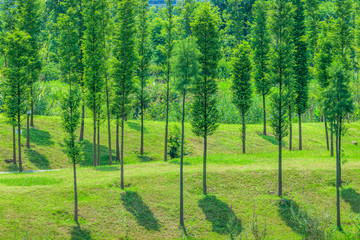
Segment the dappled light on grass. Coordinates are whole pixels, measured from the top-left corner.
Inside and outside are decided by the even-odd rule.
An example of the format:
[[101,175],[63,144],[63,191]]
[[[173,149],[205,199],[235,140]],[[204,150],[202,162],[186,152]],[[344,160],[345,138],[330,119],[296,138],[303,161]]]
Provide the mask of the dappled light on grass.
[[121,202],[122,200],[123,204],[127,211],[128,211],[135,217],[137,222],[148,230],[152,230],[159,231],[160,227],[160,226],[157,220],[154,216],[154,215],[149,208],[143,201],[141,196],[136,192],[132,191],[127,191],[121,194]]

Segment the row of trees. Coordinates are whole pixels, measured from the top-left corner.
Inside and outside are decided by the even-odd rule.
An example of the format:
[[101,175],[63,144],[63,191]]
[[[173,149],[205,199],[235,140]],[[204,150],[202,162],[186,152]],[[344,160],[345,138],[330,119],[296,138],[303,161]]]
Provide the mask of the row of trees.
[[[344,131],[343,118],[352,111],[353,102],[349,86],[352,72],[358,67],[353,62],[352,50],[358,57],[359,27],[355,24],[351,30],[352,4],[349,0],[342,1],[338,0],[334,2],[334,14],[320,18],[319,2],[315,0],[301,1],[276,0],[272,1],[257,0],[254,4],[231,2],[230,17],[217,1],[219,8],[207,3],[182,2],[181,11],[176,11],[171,0],[166,0],[166,7],[159,11],[163,17],[161,32],[156,36],[149,31],[152,16],[147,1],[121,0],[112,2],[104,0],[67,0],[60,3],[61,8],[56,17],[57,51],[62,78],[68,85],[68,94],[63,98],[62,109],[64,128],[68,135],[66,139],[67,152],[74,166],[75,218],[77,222],[76,163],[81,160],[81,144],[84,134],[85,105],[91,112],[93,123],[93,165],[100,165],[100,123],[102,115],[106,115],[109,145],[109,164],[112,164],[111,135],[110,122],[112,117],[116,119],[116,157],[121,163],[121,188],[124,189],[124,125],[131,106],[131,96],[136,95],[140,104],[141,124],[140,154],[144,155],[144,111],[147,101],[147,86],[151,67],[157,67],[166,87],[165,135],[164,140],[164,160],[167,160],[168,123],[169,119],[171,78],[175,77],[175,86],[182,100],[182,123],[180,181],[180,224],[184,226],[183,211],[183,175],[185,104],[191,103],[191,123],[193,132],[203,139],[203,193],[207,195],[206,173],[207,139],[218,128],[219,116],[216,99],[219,61],[225,57],[230,58],[233,102],[242,116],[242,149],[246,152],[246,135],[245,116],[251,105],[254,87],[262,97],[264,121],[263,134],[267,134],[266,97],[270,95],[270,125],[279,144],[279,186],[278,195],[282,197],[282,140],[289,135],[289,150],[292,150],[292,126],[293,112],[299,117],[299,150],[302,150],[302,135],[301,116],[308,108],[309,81],[314,78],[320,85],[326,135],[330,131],[332,150],[334,134],[336,155],[338,227],[340,228],[340,210],[339,189],[341,185],[341,137]],[[14,146],[14,163],[16,159],[15,126],[21,132],[21,116],[26,105],[33,110],[33,85],[38,78],[41,65],[39,59],[39,32],[40,26],[39,5],[35,0],[4,1],[1,18],[2,26],[1,48],[4,60],[3,80],[4,84],[4,109],[9,122],[13,126]],[[225,29],[234,37],[234,45],[225,45],[220,33]],[[22,171],[20,133],[18,140],[19,170]],[[76,134],[76,130],[80,125],[80,138]],[[175,25],[177,21],[182,23],[181,27]],[[102,107],[105,100],[106,108]]]

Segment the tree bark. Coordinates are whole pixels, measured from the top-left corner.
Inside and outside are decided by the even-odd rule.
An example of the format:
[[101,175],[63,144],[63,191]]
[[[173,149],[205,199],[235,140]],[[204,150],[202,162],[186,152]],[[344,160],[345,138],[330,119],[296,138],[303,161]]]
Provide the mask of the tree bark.
[[[340,184],[341,180],[340,175],[340,171],[339,167],[340,165],[339,160],[340,162],[339,155],[339,131],[338,124],[336,131],[336,190],[337,194],[336,198],[337,214],[337,225],[338,229],[341,229],[341,223],[340,206]],[[339,119],[337,119],[337,123],[339,123]]]
[[331,146],[330,147],[331,157],[335,156],[334,155],[334,148],[333,133],[333,123],[331,123],[331,132],[330,137],[331,139],[330,140]]
[[16,157],[17,159],[16,154],[16,128],[14,124],[13,126],[13,163],[16,164]]
[[[18,115],[18,142],[19,158],[19,172],[22,172],[23,170],[22,166],[21,149],[21,131],[20,120],[21,114],[19,110]],[[20,106],[20,99],[19,97],[18,103]]]
[[27,114],[27,145],[26,145],[28,149],[30,148],[30,144],[29,129],[29,114]]
[[144,105],[143,94],[144,88],[142,83],[141,86],[141,98],[140,102],[141,101],[140,105],[141,109],[141,138],[140,151],[140,155],[143,155],[144,153],[144,121],[143,117]]
[[33,93],[33,87],[31,83],[30,89],[31,103],[31,115],[30,126],[33,127],[34,127],[33,117],[34,109]]
[[204,142],[204,148],[203,165],[203,194],[206,195],[207,193],[206,176],[206,165],[207,149],[207,133],[205,129]]
[[167,84],[167,90],[166,107],[166,120],[165,135],[164,158],[165,163],[167,160],[167,150],[168,134],[168,122],[169,106],[169,83],[170,79],[168,77]]
[[80,135],[79,140],[82,141],[83,141],[84,137],[84,127],[85,111],[84,95],[85,94],[84,91],[84,86],[80,86],[82,87],[82,109],[81,120]]
[[180,169],[180,226],[184,227],[183,207],[183,167],[184,149],[184,131],[185,113],[185,103],[186,91],[184,88],[183,95],[183,100],[182,119],[182,129],[181,146],[181,150]]
[[123,90],[123,94],[122,111],[122,117],[121,134],[121,159],[120,157],[121,165],[121,189],[124,189],[124,171],[123,160],[124,142],[124,131],[125,113],[125,97],[124,92]]
[[76,164],[74,160],[73,161],[73,166],[74,182],[74,220],[77,224],[78,222],[78,206],[77,189],[77,185],[76,168]]
[[[107,69],[105,65],[105,71],[106,95],[106,99],[107,115],[108,133],[108,143],[109,149],[108,147],[109,155],[109,165],[112,165],[112,156],[111,139],[111,132],[110,119],[110,115],[109,98],[108,80],[107,75]],[[106,41],[104,41],[104,48],[106,51]],[[106,57],[104,60],[106,65]],[[105,37],[105,33],[104,31],[104,35]],[[105,32],[105,27],[104,30]]]
[[326,141],[327,146],[327,150],[329,150],[329,138],[328,133],[327,120],[326,116],[324,117],[325,127]]
[[245,150],[246,145],[245,143],[246,137],[246,133],[245,118],[245,111],[242,111],[242,142],[243,154],[247,153],[246,152],[246,148]]
[[301,115],[300,113],[298,114],[299,118],[299,150],[302,150],[302,128],[301,119]]
[[265,100],[265,96],[263,93],[263,122],[264,120],[263,127],[263,133],[264,135],[268,134],[266,132],[266,109],[265,102],[266,104]]
[[292,151],[292,117],[291,110],[291,106],[289,106],[289,151]]
[[339,120],[339,131],[338,129],[339,134],[338,147],[339,151],[338,155],[339,161],[339,175],[340,187],[342,187],[342,178],[341,161],[341,142],[342,134],[341,136],[342,132],[342,117],[340,117]]
[[[279,141],[279,166],[278,179],[279,177],[278,195],[280,198],[282,195],[282,140],[281,140],[282,138],[280,134]],[[280,124],[280,129],[281,127],[281,122]]]
[[120,161],[120,157],[119,142],[119,118],[117,115],[116,120],[116,160],[119,161]]
[[96,166],[97,166],[96,151],[96,107],[94,103],[93,116],[93,165]]

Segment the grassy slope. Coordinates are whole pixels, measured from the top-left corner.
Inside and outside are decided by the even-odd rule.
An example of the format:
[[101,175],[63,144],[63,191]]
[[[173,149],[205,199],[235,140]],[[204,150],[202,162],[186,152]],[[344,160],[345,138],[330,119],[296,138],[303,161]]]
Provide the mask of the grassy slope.
[[[166,239],[181,238],[183,234],[178,230],[178,178],[179,163],[175,160],[170,163],[156,162],[129,164],[125,166],[126,192],[119,189],[119,166],[94,168],[80,168],[78,172],[79,188],[80,227],[76,226],[72,220],[73,198],[72,171],[68,169],[52,172],[25,174],[0,174],[0,239],[19,239],[26,235],[38,239],[43,239],[46,230],[48,239],[117,239],[126,236],[132,239]],[[248,125],[248,152],[245,156],[241,154],[239,126],[231,125],[221,125],[219,130],[210,140],[208,175],[209,197],[203,197],[201,187],[202,170],[201,161],[202,142],[188,131],[187,137],[193,153],[186,158],[185,173],[185,223],[189,237],[207,239],[228,239],[230,230],[227,225],[228,216],[235,216],[241,226],[243,236],[251,239],[251,228],[253,208],[255,203],[260,225],[266,215],[269,239],[301,239],[298,229],[299,222],[292,222],[286,213],[280,211],[279,200],[276,196],[277,184],[277,157],[276,148],[271,137],[264,138],[256,133],[261,131],[262,125]],[[330,213],[332,224],[335,219],[335,159],[330,157],[324,146],[322,124],[304,124],[304,151],[284,152],[284,194],[287,199],[293,197],[294,202],[312,218],[316,217],[315,211],[321,216],[326,212]],[[62,145],[63,135],[59,118],[37,117],[35,122],[37,129],[33,131],[32,150],[36,156],[25,159],[25,169],[36,169],[69,167]],[[351,144],[351,140],[358,140],[360,124],[356,123],[350,125],[344,140],[345,158],[347,162],[343,167],[343,178],[346,182],[342,191],[342,214],[344,227],[347,234],[354,231],[353,219],[360,214],[360,154],[357,146]],[[139,140],[138,122],[127,123],[126,154],[127,163],[161,159],[163,146],[163,123],[151,122],[146,123],[146,149],[149,159],[138,159],[136,153]],[[12,169],[3,160],[11,157],[11,129],[3,124],[4,120],[0,117],[0,147],[1,170]],[[106,134],[103,128],[103,163],[107,162]],[[91,152],[86,154],[85,166],[91,165]],[[91,140],[91,131],[86,131],[86,138]],[[85,146],[91,150],[91,142]],[[338,239],[346,234],[337,234]],[[88,126],[91,130],[90,120]]]

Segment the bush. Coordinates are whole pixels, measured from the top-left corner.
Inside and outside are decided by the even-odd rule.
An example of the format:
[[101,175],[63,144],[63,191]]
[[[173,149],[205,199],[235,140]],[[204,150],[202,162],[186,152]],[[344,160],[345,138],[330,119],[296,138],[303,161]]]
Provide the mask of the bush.
[[[181,151],[181,132],[177,125],[175,125],[175,126],[171,131],[170,129],[170,134],[168,142],[168,155],[169,155],[171,159],[178,158],[180,157]],[[189,154],[186,141],[184,141],[184,155],[188,155]]]

